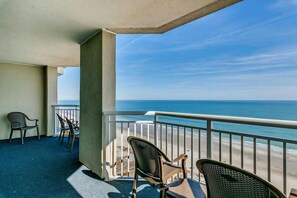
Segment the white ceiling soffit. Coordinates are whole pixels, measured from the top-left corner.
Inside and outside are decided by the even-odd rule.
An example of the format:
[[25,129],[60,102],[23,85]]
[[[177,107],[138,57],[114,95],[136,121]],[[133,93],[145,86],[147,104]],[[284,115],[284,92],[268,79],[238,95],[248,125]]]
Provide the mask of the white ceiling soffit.
[[0,61],[7,62],[22,63],[36,65],[69,66],[79,64],[79,45],[100,29],[106,29],[116,33],[126,34],[147,33],[162,33],[221,9],[240,1],[241,0],[39,0],[0,0]]

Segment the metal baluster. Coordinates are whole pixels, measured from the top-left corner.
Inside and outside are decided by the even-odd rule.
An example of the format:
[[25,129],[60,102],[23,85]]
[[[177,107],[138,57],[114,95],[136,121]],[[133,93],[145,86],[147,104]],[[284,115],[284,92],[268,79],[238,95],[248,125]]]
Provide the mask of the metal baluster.
[[[177,126],[177,156],[179,156],[180,144],[180,132],[179,128],[181,127]],[[178,164],[179,166],[179,161]]]
[[167,153],[168,147],[168,126],[166,123],[165,128],[165,146],[166,144],[165,151],[166,155],[168,155],[168,151]]
[[186,153],[186,128],[184,126],[184,153]]
[[143,123],[141,123],[141,138],[143,138]]
[[219,161],[222,161],[222,134],[223,133],[219,132]]
[[[128,162],[127,167],[127,173],[129,178],[130,174],[130,146],[128,143],[127,150],[128,154],[127,159],[127,164]],[[130,134],[130,124],[128,121],[127,126],[127,135],[129,138]]]
[[243,143],[244,145],[243,137],[242,135],[241,138],[241,167],[243,170],[244,166],[244,146]]
[[147,141],[150,141],[150,124],[147,124]]
[[[198,134],[199,139],[198,142],[198,151],[199,149],[198,155],[198,159],[201,159],[201,129],[199,129]],[[201,177],[200,170],[198,174],[199,176],[199,183],[201,181]]]
[[199,157],[197,158],[201,159],[201,131],[199,128],[199,140],[198,144],[199,150]]
[[171,127],[171,158],[173,161],[173,143],[174,145],[173,138],[173,124]]
[[270,183],[271,179],[271,141],[272,140],[268,139],[268,148],[267,153],[268,151],[267,155],[268,155],[267,159],[268,167],[268,180]]
[[207,158],[210,159],[212,158],[212,139],[211,135],[212,137],[211,131],[212,133],[211,129],[212,131],[212,124],[211,120],[207,120]]
[[155,112],[154,117],[154,143],[157,147],[157,115]]
[[[114,138],[112,145],[112,165],[114,165],[112,169],[112,172],[115,177],[117,174],[116,169],[117,171],[117,140],[116,135],[117,137],[117,132],[115,132],[115,137],[111,137]],[[109,119],[108,125],[109,125],[108,127],[110,131],[111,128],[111,122],[110,120],[111,116],[109,116],[108,121]],[[117,125],[115,122],[116,127],[117,129]],[[110,134],[111,136],[111,132],[109,132]]]
[[162,136],[163,125],[161,123],[160,126],[160,141],[159,139],[160,143],[160,148],[162,151],[162,140],[163,142],[162,138],[163,134]]
[[193,128],[191,128],[191,179],[193,179],[194,169],[193,165],[194,163],[194,159],[192,158],[194,158],[193,154],[194,146],[193,147],[194,142],[192,141],[194,141],[193,132]]
[[78,110],[76,106],[75,112],[75,116],[77,121],[79,122],[78,115]]
[[123,122],[121,122],[121,138],[120,136],[121,140],[121,170],[120,175],[123,176]]
[[287,159],[286,159],[287,157],[286,149],[287,147],[286,142],[283,142],[283,191],[286,195],[287,191],[287,163],[286,165]]
[[229,162],[232,166],[232,134],[230,134],[229,137],[230,138],[229,141]]
[[56,107],[53,107],[54,111],[53,109],[54,113],[53,112],[54,120],[54,136],[58,135],[57,134],[57,120],[56,111]]
[[254,153],[253,151],[254,157],[254,173],[255,175],[257,170],[256,166],[257,162],[256,161],[256,139],[254,136],[253,141],[253,149]]

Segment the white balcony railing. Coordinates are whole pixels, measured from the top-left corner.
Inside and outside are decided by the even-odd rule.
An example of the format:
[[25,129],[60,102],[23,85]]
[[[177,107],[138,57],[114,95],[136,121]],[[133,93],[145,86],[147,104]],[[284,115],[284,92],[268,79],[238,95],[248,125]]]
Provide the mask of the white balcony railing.
[[57,116],[55,115],[58,114],[63,118],[67,117],[68,119],[76,121],[79,121],[80,115],[80,106],[78,105],[54,105],[52,106],[54,114],[54,116],[53,114],[55,122],[54,123],[54,130],[55,135],[58,135],[60,132],[61,126]]
[[[195,162],[201,158],[210,158],[225,162],[242,168],[252,172],[269,181],[285,193],[288,193],[290,189],[297,186],[297,121],[291,121],[251,118],[180,113],[166,112],[116,111],[118,112],[104,112],[106,148],[106,158],[108,162],[107,172],[111,175],[109,176],[127,178],[133,176],[134,172],[134,162],[132,150],[125,139],[131,135],[143,138],[157,145],[168,157],[173,159],[182,153],[186,153],[189,157],[187,161],[188,174],[191,178],[203,182],[203,179],[195,166]],[[79,121],[80,114],[79,105],[54,105],[54,114],[58,113],[60,116]],[[55,114],[55,134],[59,133],[60,124]]]
[[[191,179],[196,179],[203,182],[203,179],[195,166],[196,159],[205,158],[210,158],[226,162],[250,171],[271,182],[286,194],[291,188],[297,186],[297,172],[296,168],[297,160],[297,122],[280,120],[250,118],[194,114],[163,112],[104,112],[106,138],[107,152],[110,156],[110,164],[108,172],[113,176],[128,177],[132,176],[134,171],[134,162],[132,150],[125,139],[131,135],[137,136],[146,139],[159,147],[168,157],[173,159],[182,153],[186,153],[189,157],[187,161],[187,166]],[[295,133],[295,140],[293,136]]]

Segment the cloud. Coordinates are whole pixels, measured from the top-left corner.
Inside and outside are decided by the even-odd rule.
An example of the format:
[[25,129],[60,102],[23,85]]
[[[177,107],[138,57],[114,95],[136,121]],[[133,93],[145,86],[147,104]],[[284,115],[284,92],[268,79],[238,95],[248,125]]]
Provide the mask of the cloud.
[[190,50],[194,49],[203,48],[210,45],[219,45],[217,44],[228,42],[230,38],[231,39],[233,40],[237,38],[233,36],[238,36],[243,34],[245,35],[250,33],[255,30],[264,28],[263,27],[271,24],[285,19],[292,16],[297,15],[297,10],[293,10],[293,11],[288,12],[271,18],[266,21],[251,25],[240,29],[232,30],[228,32],[225,32],[221,34],[211,38],[205,40],[201,42],[201,41],[187,45],[175,48],[169,49],[167,50],[170,51],[177,51]]
[[268,8],[273,9],[278,9],[287,8],[291,8],[292,6],[296,6],[297,8],[297,0],[278,0]]
[[[186,63],[176,64],[171,66],[171,69],[167,73],[167,75],[182,76],[205,76],[214,75],[231,74],[242,75],[243,72],[246,76],[248,73],[253,73],[258,72],[257,76],[258,75],[263,75],[262,72],[269,73],[276,72],[271,75],[297,75],[291,72],[292,69],[297,71],[297,47],[293,47],[291,48],[279,49],[275,49],[265,52],[257,54],[247,55],[239,57],[228,57],[224,56],[219,58],[218,56],[215,60],[209,60]],[[287,70],[287,72],[279,71],[280,70]]]
[[149,36],[150,35],[142,35],[140,36],[139,36],[133,39],[128,42],[123,46],[119,48],[119,51],[123,51],[124,50],[128,47],[136,43]]

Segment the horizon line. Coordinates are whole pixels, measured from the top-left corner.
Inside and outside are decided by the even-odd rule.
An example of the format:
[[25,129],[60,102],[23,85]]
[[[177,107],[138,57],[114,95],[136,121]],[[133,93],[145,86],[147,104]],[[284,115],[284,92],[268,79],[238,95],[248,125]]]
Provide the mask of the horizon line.
[[[297,101],[297,99],[116,99],[116,101]],[[81,101],[78,99],[60,99],[62,100],[57,100],[60,101]]]

